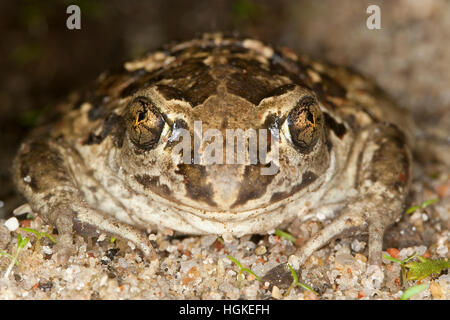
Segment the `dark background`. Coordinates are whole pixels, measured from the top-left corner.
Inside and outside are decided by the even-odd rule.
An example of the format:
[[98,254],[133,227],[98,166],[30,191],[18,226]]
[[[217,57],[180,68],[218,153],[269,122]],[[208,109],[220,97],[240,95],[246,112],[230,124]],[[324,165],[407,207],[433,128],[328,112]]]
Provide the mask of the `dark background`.
[[[0,199],[3,205],[0,211],[0,217],[10,214],[12,209],[22,202],[15,195],[9,179],[9,169],[16,149],[26,133],[39,122],[48,110],[71,92],[88,85],[103,71],[171,41],[187,39],[208,31],[219,31],[237,32],[334,62],[351,66],[377,80],[383,88],[413,113],[426,134],[430,134],[440,143],[448,141],[450,122],[450,46],[450,3],[444,0],[354,1],[350,0],[296,1],[243,0],[195,1],[140,0],[122,1],[38,1],[2,1],[0,5],[0,63]],[[366,25],[366,9],[369,4],[379,4],[382,11],[382,30],[367,30]],[[67,30],[66,25],[66,7],[75,3],[81,7],[81,30]]]

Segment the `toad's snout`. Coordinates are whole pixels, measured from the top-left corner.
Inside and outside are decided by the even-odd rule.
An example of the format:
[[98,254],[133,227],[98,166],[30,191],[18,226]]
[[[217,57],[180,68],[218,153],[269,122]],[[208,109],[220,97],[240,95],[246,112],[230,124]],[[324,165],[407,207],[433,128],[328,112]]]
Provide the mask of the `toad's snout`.
[[184,175],[187,194],[191,199],[197,201],[201,207],[204,204],[208,205],[209,209],[221,211],[239,211],[250,205],[249,202],[253,202],[252,206],[257,206],[264,205],[258,201],[264,202],[263,197],[268,192],[268,187],[274,176],[265,176],[260,174],[261,165],[237,165],[214,164],[212,165],[183,165],[181,170]]

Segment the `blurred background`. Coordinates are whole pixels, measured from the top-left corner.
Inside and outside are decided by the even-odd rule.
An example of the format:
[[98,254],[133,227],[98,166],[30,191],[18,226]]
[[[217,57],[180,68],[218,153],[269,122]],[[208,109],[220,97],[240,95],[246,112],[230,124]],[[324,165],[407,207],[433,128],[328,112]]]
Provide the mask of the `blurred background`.
[[[182,1],[154,0],[43,1],[0,1],[1,40],[0,45],[0,218],[10,214],[12,209],[21,204],[21,199],[15,195],[9,177],[12,158],[25,134],[42,119],[46,111],[71,92],[88,85],[104,70],[116,67],[126,60],[137,57],[168,42],[187,39],[208,31],[220,31],[237,32],[336,63],[348,65],[373,78],[402,105],[410,110],[421,128],[418,134],[434,136],[437,148],[447,146],[450,125],[450,0],[399,0],[395,1],[309,0],[218,0]],[[66,7],[76,3],[81,9],[81,30],[67,30],[66,25]],[[381,30],[368,30],[366,26],[366,9],[372,3],[381,7]],[[438,153],[437,157],[444,162],[450,161],[443,153]]]

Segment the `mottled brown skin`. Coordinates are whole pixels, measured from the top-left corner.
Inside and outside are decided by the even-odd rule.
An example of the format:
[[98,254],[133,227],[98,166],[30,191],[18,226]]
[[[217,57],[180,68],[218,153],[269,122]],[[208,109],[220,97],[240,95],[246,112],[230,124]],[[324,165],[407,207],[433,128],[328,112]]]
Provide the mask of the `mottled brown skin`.
[[[331,207],[334,220],[314,236],[298,251],[301,264],[316,250],[349,229],[369,232],[369,261],[375,265],[381,262],[382,237],[386,227],[398,220],[403,209],[411,178],[411,123],[407,115],[371,82],[360,75],[342,67],[334,66],[295,54],[286,48],[274,49],[255,40],[228,38],[220,34],[207,34],[203,38],[168,46],[139,60],[126,63],[121,72],[102,74],[93,88],[73,101],[59,106],[52,121],[33,132],[20,148],[14,166],[14,179],[18,189],[23,193],[33,210],[58,229],[60,255],[67,258],[72,252],[72,230],[93,236],[101,230],[123,237],[136,243],[146,256],[156,260],[155,252],[142,230],[150,230],[160,225],[188,234],[229,233],[236,235],[266,232],[297,217],[313,217],[324,208]],[[239,165],[221,164],[204,165],[182,162],[181,157],[173,156],[176,133],[183,127],[193,135],[193,121],[202,121],[203,132],[214,127],[225,137],[225,129],[280,129],[279,170],[275,175],[260,175],[263,163]],[[277,268],[265,277],[272,282],[280,284],[287,279],[285,268]]]

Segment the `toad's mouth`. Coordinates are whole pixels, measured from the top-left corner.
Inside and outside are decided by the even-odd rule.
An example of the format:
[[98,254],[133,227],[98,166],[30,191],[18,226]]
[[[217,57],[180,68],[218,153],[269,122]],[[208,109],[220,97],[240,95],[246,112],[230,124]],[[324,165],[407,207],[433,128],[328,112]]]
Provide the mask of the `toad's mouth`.
[[303,173],[298,183],[294,183],[288,188],[283,189],[277,188],[278,180],[285,180],[284,176],[260,176],[258,166],[230,166],[229,170],[225,175],[223,165],[200,166],[192,165],[182,167],[184,178],[183,183],[178,186],[171,184],[180,189],[166,189],[161,187],[161,180],[157,185],[152,180],[145,189],[140,188],[134,191],[149,201],[147,207],[164,207],[168,211],[191,214],[202,219],[226,221],[239,221],[274,211],[281,211],[286,205],[299,199],[315,198],[314,194],[319,192],[335,174],[335,156],[332,151],[330,159],[330,165],[323,174],[317,175],[308,170]]
[[[195,199],[187,197],[183,194],[182,198],[168,197],[159,193],[143,193],[141,194],[149,200],[149,206],[164,209],[163,211],[167,211],[174,212],[181,216],[183,215],[197,218],[203,220],[226,222],[234,222],[245,221],[261,215],[266,215],[272,212],[277,212],[281,213],[286,206],[293,202],[298,202],[298,200],[311,201],[320,196],[320,191],[326,183],[331,177],[332,169],[329,173],[320,177],[314,176],[307,172],[300,183],[287,191],[283,192],[269,192],[259,197],[254,197],[249,202],[244,205],[239,206],[235,205],[240,200],[239,196],[235,197],[236,200],[226,202],[221,200],[229,198],[229,193],[224,188],[223,193],[216,193],[213,198],[206,199],[202,196]],[[231,188],[230,183],[227,188]]]
[[287,198],[260,206],[255,206],[245,210],[237,210],[233,211],[225,210],[206,210],[202,208],[198,204],[189,205],[161,197],[156,195],[149,201],[149,205],[139,210],[139,215],[142,220],[150,222],[152,225],[163,226],[182,233],[195,234],[219,234],[229,233],[238,236],[253,233],[264,233],[269,231],[286,222],[291,221],[295,216],[304,215],[311,209],[309,204],[318,203],[327,188],[319,188],[314,192],[299,192]]

